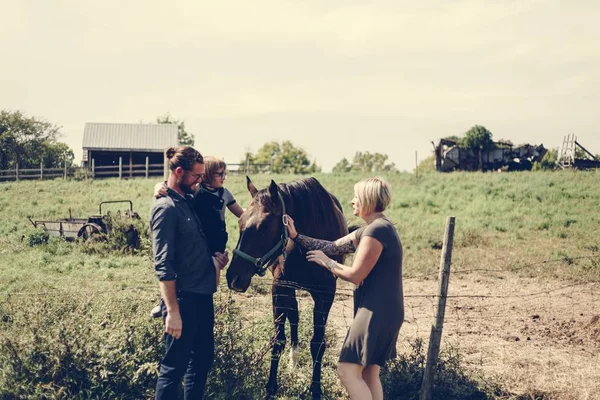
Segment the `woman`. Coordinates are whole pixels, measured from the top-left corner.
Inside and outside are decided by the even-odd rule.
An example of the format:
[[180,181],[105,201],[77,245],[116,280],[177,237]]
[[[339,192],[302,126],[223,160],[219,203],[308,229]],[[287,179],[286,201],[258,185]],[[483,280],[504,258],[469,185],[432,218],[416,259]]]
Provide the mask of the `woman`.
[[[354,318],[343,344],[338,365],[338,376],[348,392],[351,399],[383,399],[383,391],[379,376],[381,367],[387,361],[396,357],[396,343],[404,315],[402,280],[402,247],[396,229],[383,212],[392,200],[389,186],[383,179],[371,178],[359,182],[355,185],[352,203],[354,215],[361,218],[366,222],[366,226],[334,242],[310,238],[297,233],[293,221],[289,219],[289,236],[299,245],[308,249],[307,259],[329,269],[335,276],[358,285],[354,292]],[[328,256],[350,253],[356,251],[353,265],[349,267],[332,260]]]

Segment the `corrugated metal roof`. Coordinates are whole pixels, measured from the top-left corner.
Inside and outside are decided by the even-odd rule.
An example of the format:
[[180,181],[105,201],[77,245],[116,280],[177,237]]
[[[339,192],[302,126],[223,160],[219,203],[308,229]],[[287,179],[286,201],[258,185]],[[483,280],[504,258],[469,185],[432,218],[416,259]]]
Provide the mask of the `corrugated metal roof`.
[[174,147],[178,145],[178,130],[176,125],[172,124],[138,124],[116,123],[85,123],[83,139],[83,149],[123,150],[162,151],[169,147]]

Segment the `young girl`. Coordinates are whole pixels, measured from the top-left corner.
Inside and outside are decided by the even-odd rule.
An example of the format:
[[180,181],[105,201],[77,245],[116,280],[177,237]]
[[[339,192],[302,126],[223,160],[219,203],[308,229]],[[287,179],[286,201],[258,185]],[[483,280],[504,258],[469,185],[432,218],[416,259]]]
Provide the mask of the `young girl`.
[[[205,167],[205,177],[194,199],[194,208],[202,224],[202,228],[207,240],[210,249],[212,253],[217,252],[225,253],[226,244],[228,239],[228,235],[226,231],[225,216],[225,206],[238,218],[244,213],[242,208],[236,201],[232,193],[223,186],[227,175],[226,162],[211,156],[204,157]],[[217,268],[217,287],[220,280],[220,270]]]
[[[216,252],[225,253],[225,250],[228,238],[225,221],[225,206],[238,218],[244,213],[242,208],[236,201],[232,193],[224,187],[224,182],[227,176],[227,166],[224,161],[211,156],[204,157],[205,171],[201,184],[199,184],[193,200],[194,209],[200,220],[203,232],[206,237],[209,248],[212,255]],[[155,187],[155,197],[161,197],[166,195],[166,191],[164,182],[160,182]],[[161,317],[160,304],[152,309],[151,313],[153,317]],[[220,282],[220,269],[215,266],[216,271],[217,287]]]

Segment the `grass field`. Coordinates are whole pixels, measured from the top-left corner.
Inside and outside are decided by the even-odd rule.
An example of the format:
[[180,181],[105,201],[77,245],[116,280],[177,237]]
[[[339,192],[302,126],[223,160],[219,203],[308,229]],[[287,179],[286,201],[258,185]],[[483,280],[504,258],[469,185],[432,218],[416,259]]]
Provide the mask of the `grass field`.
[[[600,343],[600,300],[596,294],[600,273],[600,172],[552,172],[427,174],[416,179],[413,174],[384,175],[392,185],[393,201],[386,214],[395,222],[403,242],[407,313],[399,349],[405,354],[414,354],[416,340],[428,338],[433,309],[431,296],[434,292],[445,220],[450,215],[457,217],[450,294],[457,296],[449,301],[444,341],[449,369],[445,379],[459,381],[483,398],[545,398],[590,399],[600,397],[598,348]],[[71,215],[81,217],[96,213],[99,201],[131,199],[146,229],[154,180],[111,180],[79,181],[36,181],[0,184],[0,362],[0,398],[138,398],[151,396],[160,349],[160,324],[147,318],[147,312],[158,299],[158,287],[153,274],[149,240],[144,236],[141,250],[125,253],[106,243],[70,243],[55,239],[37,247],[27,244],[34,231],[28,219],[58,219]],[[252,327],[253,338],[239,337],[246,347],[237,353],[239,365],[257,365],[257,354],[262,352],[269,338],[268,277],[254,281],[249,294],[232,295],[222,286],[218,294],[219,306],[240,312],[245,318],[237,318],[235,312],[224,314],[219,330],[225,337],[236,338],[235,324]],[[330,344],[324,367],[323,389],[333,399],[344,395],[335,377],[335,353],[349,321],[349,285],[338,284],[340,295],[334,306],[329,324]],[[224,361],[217,361],[212,380],[229,387],[239,385],[240,392],[260,394],[266,373],[265,356],[254,371],[237,371]],[[350,205],[353,184],[364,176],[321,174],[315,177],[342,202],[349,222],[354,222]],[[282,370],[286,383],[280,391],[283,397],[295,398],[309,383],[308,368],[297,374]],[[250,201],[242,176],[230,176],[226,184],[243,207]],[[262,175],[251,177],[259,189],[271,181],[286,182],[299,177]],[[227,221],[230,249],[237,241],[237,224],[230,214]],[[214,398],[230,398],[219,392],[225,389],[215,383],[209,388]],[[438,398],[463,398],[461,394],[445,395],[439,390]],[[301,297],[301,309],[310,309],[308,298]],[[401,398],[415,398],[407,388]],[[406,380],[418,378],[403,371]],[[304,365],[310,356],[304,348]],[[307,321],[303,336],[309,336]],[[230,343],[229,350],[240,344]]]

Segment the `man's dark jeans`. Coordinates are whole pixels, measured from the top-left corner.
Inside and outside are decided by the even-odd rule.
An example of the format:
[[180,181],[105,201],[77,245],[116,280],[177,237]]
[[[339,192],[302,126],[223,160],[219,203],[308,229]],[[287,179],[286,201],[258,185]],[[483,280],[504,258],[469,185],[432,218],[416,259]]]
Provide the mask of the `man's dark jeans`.
[[[159,376],[156,387],[155,400],[177,400],[182,377],[184,381],[184,399],[189,400],[202,399],[205,387],[207,375],[212,365],[214,356],[214,319],[213,296],[188,293],[178,294],[178,300],[182,323],[182,336],[176,341],[171,335],[165,334],[166,353],[160,364]],[[163,321],[166,316],[166,309],[162,301]]]

